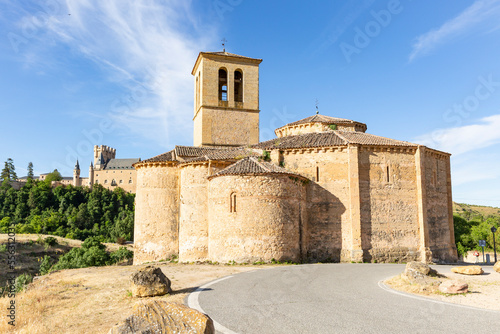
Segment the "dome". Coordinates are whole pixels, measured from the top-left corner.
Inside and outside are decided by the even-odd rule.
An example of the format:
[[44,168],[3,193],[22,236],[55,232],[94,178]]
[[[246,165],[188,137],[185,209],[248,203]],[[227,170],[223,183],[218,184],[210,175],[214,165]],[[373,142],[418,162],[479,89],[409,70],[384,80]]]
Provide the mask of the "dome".
[[315,132],[321,132],[333,130],[360,132],[365,132],[367,128],[366,124],[346,119],[333,117],[317,114],[288,124],[287,124],[275,130],[275,134],[279,137]]

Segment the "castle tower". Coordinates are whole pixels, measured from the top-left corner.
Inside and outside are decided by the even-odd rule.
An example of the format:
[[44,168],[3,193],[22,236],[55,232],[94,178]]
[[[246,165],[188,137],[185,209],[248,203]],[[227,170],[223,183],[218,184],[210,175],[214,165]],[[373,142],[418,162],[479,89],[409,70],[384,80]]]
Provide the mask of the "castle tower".
[[95,169],[98,170],[105,167],[105,166],[109,160],[114,159],[115,159],[116,153],[116,149],[109,147],[105,145],[95,145],[94,148],[94,161]]
[[77,158],[77,161],[73,171],[73,186],[81,186],[80,172],[80,168],[79,163]]
[[222,51],[224,52],[200,52],[191,74],[195,77],[194,108],[194,146],[235,146],[257,144],[259,139],[259,65],[262,60],[242,56]]
[[94,181],[94,172],[93,163],[91,162],[89,169],[89,188],[92,189]]

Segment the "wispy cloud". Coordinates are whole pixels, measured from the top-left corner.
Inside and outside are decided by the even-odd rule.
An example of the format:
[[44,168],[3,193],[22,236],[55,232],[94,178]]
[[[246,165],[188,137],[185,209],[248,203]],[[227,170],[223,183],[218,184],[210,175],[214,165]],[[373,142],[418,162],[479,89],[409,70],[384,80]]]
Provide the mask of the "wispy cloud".
[[500,143],[500,133],[498,130],[500,127],[500,114],[487,117],[481,119],[480,124],[476,124],[439,130],[417,137],[414,141],[421,144],[440,150],[452,153],[454,155],[460,155],[475,150],[488,147]]
[[131,133],[154,140],[163,147],[172,143],[176,135],[184,134],[191,129],[193,89],[192,79],[190,73],[198,52],[213,44],[214,27],[197,21],[190,1],[157,1],[85,0],[73,1],[67,0],[62,5],[59,15],[52,15],[45,26],[45,35],[41,37],[70,49],[73,54],[81,55],[91,60],[102,68],[110,81],[122,87],[122,94],[115,97],[115,101],[109,105],[108,116],[120,127],[129,129]]
[[487,31],[497,30],[499,22],[498,18],[500,14],[500,0],[478,0],[456,17],[446,22],[441,26],[417,37],[408,60],[411,61],[417,57],[426,54],[439,45],[444,43],[450,39],[463,34],[469,33],[475,28],[481,26]]
[[480,119],[476,124],[445,129],[440,129],[433,132],[417,137],[413,141],[432,148],[452,153],[451,161],[453,192],[454,201],[462,202],[500,206],[500,194],[498,190],[500,186],[500,144],[500,114]]

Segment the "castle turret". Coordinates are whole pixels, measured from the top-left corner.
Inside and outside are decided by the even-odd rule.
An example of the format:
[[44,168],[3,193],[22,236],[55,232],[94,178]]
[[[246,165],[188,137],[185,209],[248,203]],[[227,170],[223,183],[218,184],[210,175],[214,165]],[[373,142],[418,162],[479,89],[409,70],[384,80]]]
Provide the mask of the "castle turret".
[[77,161],[73,171],[73,184],[76,188],[76,186],[81,186],[80,172],[80,168],[79,163],[77,158]]
[[105,167],[105,166],[111,159],[115,159],[116,153],[116,149],[110,147],[105,145],[95,145],[94,148],[94,165],[96,170],[99,170]]
[[89,171],[89,188],[92,189],[94,181],[94,169],[92,161],[90,164]]

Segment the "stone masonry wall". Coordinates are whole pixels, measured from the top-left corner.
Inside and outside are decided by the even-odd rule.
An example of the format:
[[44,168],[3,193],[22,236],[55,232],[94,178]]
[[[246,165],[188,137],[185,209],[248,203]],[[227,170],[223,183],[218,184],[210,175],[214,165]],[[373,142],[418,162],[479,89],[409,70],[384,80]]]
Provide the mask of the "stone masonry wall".
[[117,187],[121,187],[123,189],[128,192],[135,193],[137,184],[137,172],[134,168],[133,170],[104,170],[94,171],[94,183],[99,184],[103,186],[108,189],[113,190]]
[[363,261],[392,262],[403,262],[418,260],[419,232],[415,160],[414,155],[416,150],[405,148],[384,148],[362,147],[359,156],[361,212],[361,228],[363,255]]
[[207,205],[208,195],[208,183],[207,176],[209,176],[209,169],[208,164],[198,164],[196,165],[188,165],[181,167],[180,174],[180,207],[179,230],[179,261],[183,262],[204,261],[208,258],[208,209]]
[[333,148],[328,149],[288,150],[283,151],[284,168],[303,175],[312,181],[307,184],[307,214],[306,243],[305,248],[307,261],[340,261],[341,248],[351,249],[350,221],[348,209],[349,195],[349,186],[347,173],[348,167],[346,148]]
[[135,202],[134,259],[134,264],[140,264],[146,262],[163,260],[178,254],[178,199],[179,195],[178,170],[176,166],[165,166],[154,165],[152,166],[139,166],[137,169],[137,178],[138,184]]
[[[259,113],[255,112],[248,112],[236,110],[211,108],[202,108],[202,115],[201,128],[196,128],[194,132],[202,130],[201,134],[195,134],[195,138],[201,139],[201,143],[195,143],[195,147],[199,144],[230,145],[239,145],[256,144],[259,140]],[[200,125],[195,120],[195,127]]]
[[[281,261],[289,260],[296,261],[301,261],[301,248],[302,224],[305,218],[305,189],[302,182],[293,180],[287,176],[274,174],[270,176],[222,176],[211,179],[209,183],[209,260],[223,262],[235,261],[240,262],[270,261],[273,259]],[[230,203],[232,194],[236,194],[236,210],[232,213]]]
[[451,187],[450,164],[449,156],[435,153],[430,150],[426,150],[425,159],[425,171],[426,201],[427,219],[429,231],[429,247],[432,253],[432,258],[434,262],[451,262],[456,260],[457,256],[454,242],[452,213],[450,209],[451,204]]

